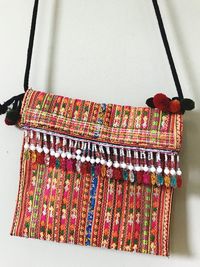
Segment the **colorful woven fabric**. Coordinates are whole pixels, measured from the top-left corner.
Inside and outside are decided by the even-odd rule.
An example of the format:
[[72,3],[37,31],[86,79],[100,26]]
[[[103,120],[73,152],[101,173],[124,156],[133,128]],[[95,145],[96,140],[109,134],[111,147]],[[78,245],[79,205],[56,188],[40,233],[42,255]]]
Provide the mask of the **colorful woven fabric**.
[[145,108],[135,108],[127,106],[99,104],[89,101],[77,100],[34,91],[28,90],[23,101],[19,126],[25,130],[21,159],[21,167],[19,189],[11,235],[67,243],[98,247],[168,256],[169,252],[169,232],[172,197],[174,189],[182,184],[178,153],[180,149],[182,136],[182,116],[165,114],[155,109]]
[[35,152],[25,153],[23,150],[21,164],[21,177],[16,210],[11,235],[68,243],[90,246],[101,247],[161,255],[168,255],[169,230],[170,218],[171,204],[173,189],[171,188],[131,184],[131,182],[105,178],[100,175],[98,176],[94,173],[83,175],[79,173],[65,169],[48,167],[44,164],[37,163]]
[[167,114],[157,109],[153,109],[146,107],[135,107],[110,104],[104,104],[58,96],[52,94],[30,90],[25,94],[21,116],[20,127],[27,126],[33,128],[43,129],[70,136],[112,144],[116,144],[124,146],[151,148],[172,150],[179,151],[181,146],[182,138],[182,128],[183,123],[181,114]]

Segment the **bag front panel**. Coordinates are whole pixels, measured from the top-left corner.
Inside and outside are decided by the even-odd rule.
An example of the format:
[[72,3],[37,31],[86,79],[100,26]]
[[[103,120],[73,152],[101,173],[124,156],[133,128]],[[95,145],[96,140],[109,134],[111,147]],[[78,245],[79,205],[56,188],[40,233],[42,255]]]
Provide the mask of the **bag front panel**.
[[171,206],[173,188],[162,186],[138,184],[112,178],[107,178],[103,172],[97,173],[94,166],[87,172],[78,172],[70,166],[64,165],[61,159],[56,160],[54,167],[41,161],[40,153],[33,151],[28,151],[23,148],[21,162],[21,173],[18,197],[11,235],[30,238],[82,245],[108,248],[126,251],[146,253],[167,256],[169,253],[168,249]]

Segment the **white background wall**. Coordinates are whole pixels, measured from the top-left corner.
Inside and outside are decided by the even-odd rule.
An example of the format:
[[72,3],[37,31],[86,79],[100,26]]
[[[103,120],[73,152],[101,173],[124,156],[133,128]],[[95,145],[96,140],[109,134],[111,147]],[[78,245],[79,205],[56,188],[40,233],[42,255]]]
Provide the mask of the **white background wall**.
[[[142,106],[147,98],[161,91],[167,93],[170,97],[175,96],[175,90],[151,2],[151,0],[42,0],[40,4],[39,17],[30,85],[35,89],[46,90],[68,96],[92,100]],[[184,174],[184,188],[176,191],[173,206],[171,230],[171,258],[167,258],[142,255],[91,248],[16,238],[9,235],[14,211],[18,186],[19,168],[19,160],[23,133],[14,127],[10,128],[4,125],[4,117],[0,116],[0,266],[4,267],[19,266],[41,267],[68,266],[72,267],[109,266],[121,267],[130,266],[170,266],[193,267],[200,266],[200,159],[200,112],[199,108],[200,86],[200,0],[160,0],[160,5],[185,95],[192,98],[196,101],[196,110],[185,115],[185,122],[184,145],[182,156],[182,162]],[[0,102],[13,95],[22,92],[23,77],[33,0],[0,0]]]

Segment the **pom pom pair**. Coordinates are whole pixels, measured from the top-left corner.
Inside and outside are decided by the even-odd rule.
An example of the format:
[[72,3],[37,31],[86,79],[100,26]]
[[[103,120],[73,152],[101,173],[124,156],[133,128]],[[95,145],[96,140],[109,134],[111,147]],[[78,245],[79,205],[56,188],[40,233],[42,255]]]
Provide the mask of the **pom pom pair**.
[[180,99],[177,97],[175,97],[171,99],[164,94],[160,93],[159,93],[155,95],[155,96],[148,99],[147,99],[146,103],[149,107],[154,108],[159,108],[157,109],[164,111],[162,112],[177,113],[183,113],[187,110],[191,110],[194,109],[195,105],[194,101],[188,98]]

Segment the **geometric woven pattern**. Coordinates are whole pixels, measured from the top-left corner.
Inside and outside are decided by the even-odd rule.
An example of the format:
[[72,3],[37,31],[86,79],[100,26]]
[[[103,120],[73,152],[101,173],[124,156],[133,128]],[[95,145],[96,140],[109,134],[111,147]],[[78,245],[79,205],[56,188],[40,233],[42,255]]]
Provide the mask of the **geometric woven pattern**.
[[25,94],[22,105],[21,116],[18,126],[25,130],[21,159],[21,165],[19,189],[11,235],[23,237],[89,246],[101,247],[132,252],[136,252],[167,256],[169,255],[169,237],[172,196],[175,187],[181,187],[182,181],[179,160],[179,152],[181,147],[183,131],[183,116],[179,114],[168,114],[158,110],[145,107],[135,107],[98,103],[54,95],[29,89]]
[[146,107],[135,107],[110,104],[100,104],[98,103],[54,95],[49,93],[28,90],[25,95],[22,108],[20,126],[25,126],[42,129],[76,137],[112,144],[135,147],[141,147],[179,151],[181,146],[183,125],[183,116],[180,114],[167,114],[157,109],[153,109]]
[[28,156],[24,153],[22,153],[20,185],[15,215],[11,234],[17,236],[75,244],[108,248],[167,256],[169,254],[168,249],[171,205],[173,188],[133,184],[129,181],[125,181],[113,179],[108,179],[100,175],[96,177],[95,173],[83,175],[80,173],[64,170],[60,168],[47,167],[43,164],[38,164],[35,160],[35,152],[31,152]]

